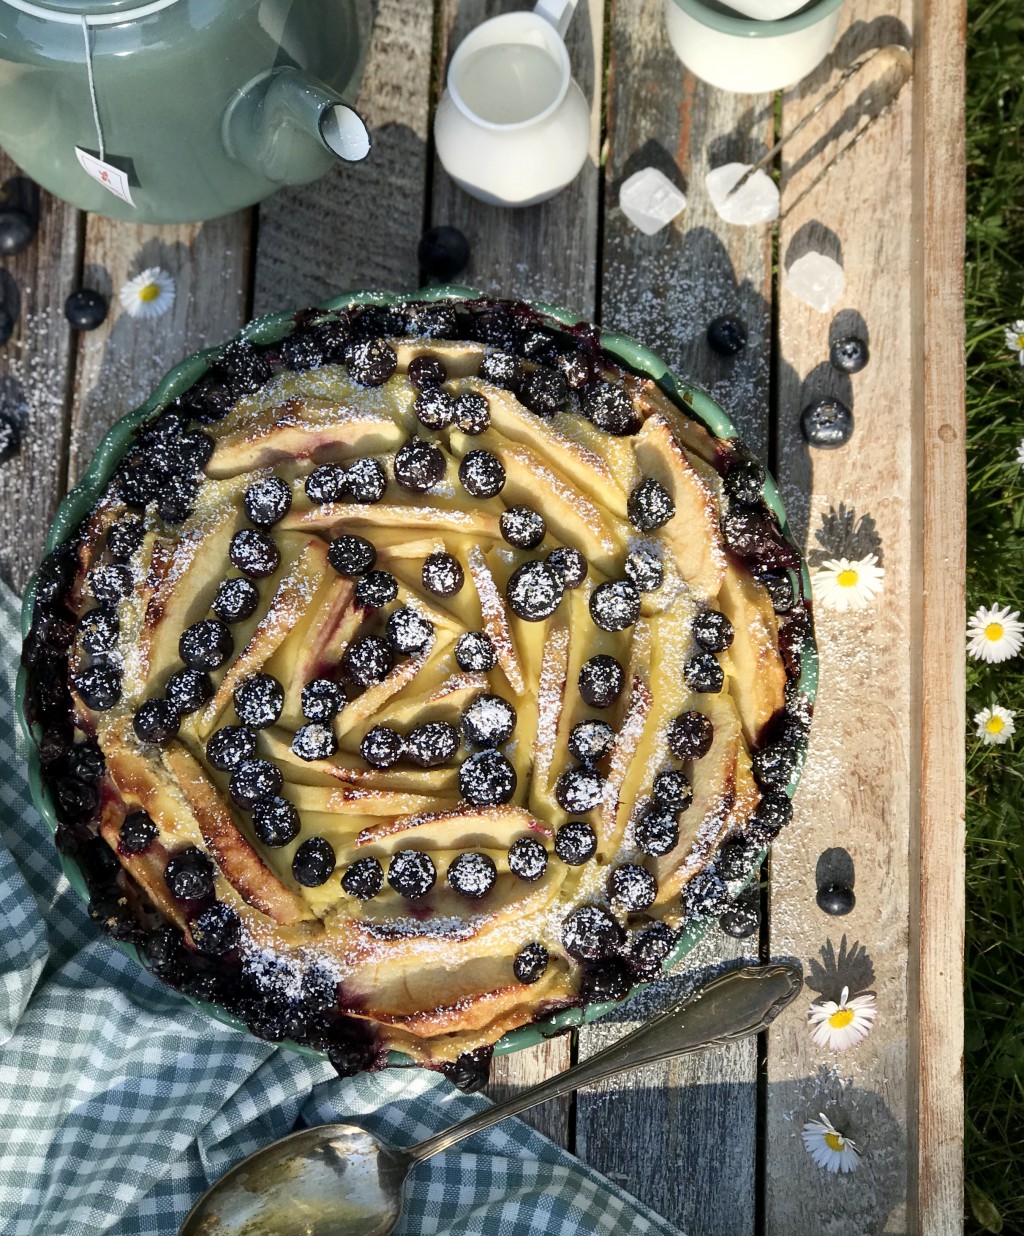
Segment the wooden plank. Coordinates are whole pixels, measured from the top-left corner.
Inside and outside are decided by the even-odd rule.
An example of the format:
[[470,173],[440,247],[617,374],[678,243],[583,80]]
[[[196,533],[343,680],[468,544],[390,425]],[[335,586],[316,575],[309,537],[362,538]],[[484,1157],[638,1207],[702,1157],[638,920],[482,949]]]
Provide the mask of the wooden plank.
[[[604,323],[634,335],[657,351],[682,374],[706,386],[736,421],[747,441],[764,456],[767,449],[771,321],[771,238],[765,231],[722,224],[708,201],[703,181],[708,168],[733,160],[754,161],[772,144],[773,122],[769,97],[734,96],[713,90],[686,73],[668,43],[659,0],[619,0],[610,37],[607,158],[601,316]],[[705,1236],[732,1236],[753,1230],[756,1213],[757,1044],[749,1042],[687,1061],[654,1067],[578,1095],[577,1146],[579,1154],[684,1229]],[[646,238],[625,219],[617,204],[622,179],[649,164],[659,168],[688,192],[688,208],[672,226]],[[757,957],[757,939],[733,942],[715,928],[678,971],[705,977],[731,959]],[[708,321],[723,313],[737,313],[748,324],[749,346],[736,360],[724,361],[709,350],[704,335]],[[647,1003],[638,1001],[612,1023],[580,1031],[580,1051],[589,1054],[643,1017]],[[678,991],[679,978],[663,984],[666,991]]]
[[[12,338],[0,350],[0,407],[20,424],[21,451],[0,467],[0,517],[5,532],[0,547],[0,576],[19,593],[38,563],[49,524],[62,492],[62,472],[67,440],[69,393],[73,355],[73,334],[62,312],[66,297],[75,289],[80,258],[80,214],[76,209],[43,192],[39,232],[30,248],[0,264],[0,304],[19,317]],[[0,152],[0,183],[18,174],[18,169]]]
[[[572,185],[550,201],[529,208],[497,208],[477,201],[458,188],[439,165],[435,165],[432,223],[460,227],[471,243],[471,264],[460,280],[496,295],[549,301],[593,318],[596,310],[597,247],[599,200],[600,95],[603,5],[599,0],[585,0],[576,12],[566,38],[574,74],[586,97],[592,101],[590,158]],[[494,1060],[491,1095],[498,1099],[568,1067],[571,1056],[571,1038],[562,1037],[537,1047]],[[500,0],[442,0],[440,29],[442,34],[441,64],[446,67],[451,52],[476,24],[509,8]],[[570,1145],[572,1099],[565,1097],[525,1114],[525,1119],[560,1144]]]
[[[85,232],[83,283],[111,298],[111,313],[99,329],[80,335],[67,474],[69,484],[75,484],[110,425],[145,399],[171,366],[196,350],[221,343],[237,331],[246,318],[251,212],[241,212],[199,224],[160,226],[128,224],[89,214]],[[148,267],[162,267],[176,279],[176,299],[167,314],[155,319],[134,319],[120,307],[116,296],[126,280]]]
[[[921,592],[915,492],[918,449],[912,373],[924,349],[912,330],[912,94],[917,78],[895,106],[780,226],[780,272],[810,248],[841,259],[846,278],[845,294],[832,311],[821,315],[784,290],[779,293],[778,474],[793,527],[814,548],[823,515],[841,504],[875,520],[882,543],[884,588],[870,609],[842,614],[816,606],[816,622],[822,670],[808,760],[796,801],[796,820],[774,845],[771,869],[771,951],[801,957],[809,968],[808,1000],[792,1006],[768,1032],[765,1162],[767,1233],[825,1229],[837,1235],[908,1230],[908,1055],[917,1020],[908,1004],[909,884],[918,746],[914,731],[922,651],[915,613]],[[877,991],[879,1016],[871,1037],[842,1056],[814,1046],[806,1029],[806,1005],[818,996],[837,999],[843,986]],[[836,149],[828,142],[850,124],[856,88],[843,94],[785,153],[782,171],[783,208],[794,199]],[[908,31],[913,23],[909,0],[876,26],[870,0],[850,0],[832,65]],[[850,445],[832,452],[809,449],[799,431],[799,414],[805,403],[832,394],[852,404],[857,424]],[[801,1126],[821,1112],[858,1143],[863,1156],[854,1177],[831,1174],[816,1166],[801,1144]],[[845,848],[855,871],[856,908],[846,918],[829,919],[815,906],[816,872],[825,850]],[[861,320],[870,340],[871,364],[851,381],[828,365],[829,332]],[[783,100],[782,129],[789,132],[828,87],[830,74],[823,70]],[[838,954],[844,938],[865,948],[871,969],[850,959],[827,963],[821,951],[831,945]]]
[[911,1127],[916,1126],[916,1152],[910,1163],[910,1227],[937,1236],[952,1236],[963,1231],[963,967],[965,863],[963,805],[965,800],[963,630],[966,566],[965,379],[963,350],[939,346],[941,341],[963,337],[963,288],[965,127],[964,123],[966,0],[936,8],[920,0],[915,9],[914,187],[916,209],[914,233],[925,249],[917,255],[913,338],[919,340],[923,365],[915,391],[916,431],[922,452],[921,547],[922,644],[920,830],[911,886],[911,996],[918,1020],[911,1061]]
[[427,159],[433,10],[432,4],[379,0],[369,56],[356,106],[372,131],[373,148],[367,160],[359,165],[340,164],[328,175],[310,185],[285,189],[260,205],[255,280],[255,310],[257,314],[315,304],[347,290],[382,288],[398,291],[412,290],[418,285],[417,244],[423,228]]

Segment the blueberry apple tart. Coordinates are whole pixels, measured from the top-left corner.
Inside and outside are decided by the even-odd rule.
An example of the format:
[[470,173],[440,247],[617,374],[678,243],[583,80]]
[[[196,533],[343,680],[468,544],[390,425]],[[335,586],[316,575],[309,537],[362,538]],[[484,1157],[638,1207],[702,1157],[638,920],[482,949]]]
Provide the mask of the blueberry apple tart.
[[685,931],[723,910],[784,824],[810,717],[800,669],[813,655],[798,556],[763,497],[763,468],[736,440],[714,435],[694,409],[695,399],[630,368],[588,324],[566,325],[525,305],[478,299],[356,304],[294,315],[273,342],[235,341],[208,357],[203,372],[138,426],[84,519],[43,564],[37,583],[25,698],[61,848],[84,873],[99,926],[134,945],[162,979],[243,1019],[256,1034],[325,1049],[342,1073],[380,1066],[391,1049],[473,1085],[501,1036],[562,1009],[619,999],[658,973]]

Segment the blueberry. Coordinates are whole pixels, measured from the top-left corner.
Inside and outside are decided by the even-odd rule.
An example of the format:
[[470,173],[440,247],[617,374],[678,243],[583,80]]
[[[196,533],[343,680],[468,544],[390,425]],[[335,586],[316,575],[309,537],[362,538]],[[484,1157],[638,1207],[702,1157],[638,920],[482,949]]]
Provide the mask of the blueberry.
[[603,630],[611,632],[621,631],[633,625],[639,616],[641,603],[639,592],[633,584],[626,580],[606,581],[593,590],[589,603],[591,616],[596,625]]
[[79,628],[83,649],[93,655],[99,655],[112,650],[117,642],[120,626],[117,611],[101,606],[88,611],[79,621]]
[[252,808],[252,817],[254,832],[261,843],[272,848],[278,848],[287,845],[299,835],[301,825],[298,811],[291,802],[278,795],[272,795],[255,802]]
[[423,388],[414,401],[414,412],[418,419],[426,428],[437,431],[443,430],[455,423],[456,415],[455,401],[450,393],[435,385],[428,385]]
[[133,718],[133,730],[140,741],[161,745],[168,743],[177,735],[180,724],[180,715],[172,702],[161,699],[151,699],[140,705]]
[[339,464],[323,464],[313,470],[305,479],[304,490],[310,501],[315,504],[337,503],[343,501],[348,493],[349,480],[347,471]]
[[567,953],[579,961],[596,961],[615,953],[623,941],[624,934],[622,928],[616,919],[606,911],[594,905],[583,905],[574,910],[565,918],[562,928],[562,941]]
[[506,477],[505,469],[499,458],[490,451],[477,449],[467,453],[460,462],[458,472],[459,478],[467,493],[474,497],[484,499],[496,496],[504,488]]
[[331,566],[341,575],[348,578],[355,578],[366,574],[373,568],[377,557],[376,550],[372,543],[360,536],[346,534],[335,538],[330,544],[327,555]]
[[559,354],[558,342],[552,333],[541,325],[527,325],[520,330],[516,337],[516,347],[521,356],[545,366],[553,365]]
[[249,340],[236,338],[232,340],[224,346],[216,363],[217,370],[228,378],[239,393],[254,393],[271,377],[271,368],[265,356],[261,354]]
[[335,682],[326,678],[316,678],[305,684],[301,693],[301,705],[303,714],[308,720],[318,722],[328,722],[342,710],[345,702],[345,696],[340,686]]
[[219,619],[206,619],[193,624],[184,630],[179,640],[179,656],[186,665],[199,670],[209,671],[217,669],[227,661],[234,651],[234,640],[227,626]]
[[602,382],[585,390],[581,397],[581,410],[584,416],[598,428],[616,436],[626,436],[637,432],[641,424],[641,419],[629,395],[622,387]]
[[21,443],[21,432],[17,422],[7,411],[0,411],[0,465],[13,457],[20,451]]
[[649,477],[641,481],[631,492],[627,501],[627,515],[634,527],[643,532],[649,532],[661,528],[673,518],[676,509],[672,497],[656,478]]
[[476,899],[483,897],[492,889],[497,879],[497,871],[493,860],[484,853],[470,851],[459,854],[449,865],[446,877],[449,886],[460,896]]
[[433,636],[433,624],[409,606],[394,611],[389,615],[385,629],[385,637],[388,642],[400,655],[407,656],[415,655],[427,647]]
[[198,710],[214,693],[214,685],[208,674],[202,671],[187,667],[174,673],[168,680],[165,687],[165,697],[179,715],[188,715]]
[[568,400],[568,386],[564,376],[560,371],[544,368],[537,368],[526,374],[518,384],[517,393],[520,400],[529,410],[542,417],[551,417],[565,408]]
[[61,816],[77,821],[82,821],[92,818],[99,805],[99,794],[95,784],[90,784],[76,777],[63,777],[57,780],[55,788],[57,803]]
[[381,464],[375,459],[367,457],[355,461],[346,471],[346,483],[349,497],[354,502],[365,505],[371,505],[379,502],[384,495],[387,485],[387,475]]
[[103,776],[105,768],[105,759],[100,749],[89,742],[81,742],[72,746],[66,757],[66,765],[69,772],[73,775],[88,781],[94,782]]
[[695,654],[684,665],[683,674],[686,684],[693,692],[708,693],[719,693],[724,685],[724,671],[713,653],[704,652]]
[[[0,198],[0,255],[7,257],[15,256],[27,249],[35,237],[38,229],[38,211],[32,198],[38,195],[26,178],[18,177],[5,183]],[[12,186],[18,188],[17,182],[23,182],[28,190],[25,194],[18,192],[17,196],[10,191]]]
[[722,356],[733,357],[744,349],[747,343],[747,329],[745,323],[738,317],[731,315],[722,315],[712,320],[707,327],[707,341],[712,350]]
[[251,758],[237,765],[232,773],[229,784],[229,793],[236,804],[244,809],[250,809],[258,802],[278,795],[283,785],[283,777],[280,769],[266,760],[259,758]]
[[533,882],[540,878],[546,870],[548,858],[546,848],[535,838],[526,837],[515,840],[508,849],[508,862],[510,871],[518,878],[528,882]]
[[533,508],[523,505],[517,505],[504,510],[499,519],[499,525],[502,536],[508,544],[520,549],[528,550],[538,547],[546,534],[546,524],[542,516]]
[[231,907],[222,902],[215,901],[212,905],[205,908],[190,922],[189,926],[194,943],[201,953],[211,956],[220,956],[230,951],[238,942],[241,929],[241,923],[237,912]]
[[452,1063],[441,1064],[441,1070],[451,1083],[464,1093],[475,1093],[484,1089],[488,1084],[493,1047],[489,1045],[462,1054]]
[[292,493],[290,485],[279,477],[271,476],[254,481],[247,489],[244,498],[244,506],[247,514],[252,523],[261,528],[269,528],[281,520],[288,512],[292,503]]
[[527,944],[516,954],[512,964],[513,972],[518,981],[525,983],[534,983],[542,977],[548,966],[549,956],[547,949],[540,943],[532,942]]
[[180,901],[194,901],[212,895],[214,888],[214,867],[208,855],[196,847],[188,847],[176,852],[170,859],[165,870],[164,876],[167,886],[173,897]]
[[455,422],[460,430],[467,435],[474,436],[485,432],[490,426],[490,411],[487,399],[477,392],[465,392],[454,399]]
[[748,938],[758,930],[760,921],[759,906],[753,897],[746,897],[725,910],[719,917],[719,926],[724,933],[734,938],[741,939]]
[[752,759],[752,770],[759,785],[781,791],[790,783],[798,760],[798,753],[791,744],[783,742],[777,742],[769,745],[756,752]]
[[624,961],[613,957],[587,967],[581,977],[580,986],[580,996],[586,1003],[604,1003],[623,999],[628,993],[631,986],[631,979],[629,971]]
[[803,409],[800,420],[802,434],[809,445],[823,449],[837,449],[849,441],[854,429],[854,420],[852,412],[849,407],[837,399],[829,397],[818,400]]
[[761,498],[766,475],[763,467],[757,460],[750,458],[739,458],[734,461],[723,479],[723,489],[728,498],[737,503],[746,504],[756,504]]
[[660,973],[665,961],[678,941],[678,934],[664,922],[656,922],[637,933],[632,942],[629,953],[629,963],[640,977],[654,977]]
[[90,331],[99,327],[107,317],[108,303],[100,293],[90,289],[82,289],[70,294],[65,303],[65,317],[74,330]]
[[115,562],[127,563],[141,545],[145,536],[145,526],[143,520],[136,516],[126,515],[113,524],[108,531],[106,545],[109,554]]
[[469,803],[476,806],[493,806],[508,802],[514,794],[517,782],[517,775],[511,763],[497,751],[485,750],[468,757],[459,768],[459,786],[462,797]]
[[655,775],[652,792],[653,797],[658,804],[667,806],[678,812],[687,810],[692,803],[693,795],[692,786],[687,776],[680,770],[665,770]]
[[401,757],[404,747],[403,739],[395,730],[383,725],[376,725],[367,732],[360,745],[360,753],[367,764],[374,768],[385,769],[394,765]]
[[273,539],[267,532],[257,529],[241,529],[233,535],[229,549],[229,558],[233,565],[245,575],[252,579],[262,579],[270,576],[278,569],[281,560],[280,553]]
[[446,721],[424,723],[413,728],[407,736],[404,746],[404,754],[410,761],[420,767],[429,768],[441,766],[453,758],[460,744],[459,734],[456,728]]
[[417,258],[420,266],[426,275],[436,278],[442,282],[447,282],[466,268],[470,258],[470,245],[463,232],[452,226],[443,225],[432,227],[423,233],[417,247]]
[[331,726],[316,722],[308,722],[296,731],[291,744],[291,751],[301,759],[309,762],[328,759],[337,752],[337,743]]
[[429,892],[436,882],[436,869],[430,857],[421,851],[409,849],[396,852],[388,864],[387,879],[388,883],[399,895],[408,899],[417,899]]
[[355,686],[364,688],[384,680],[392,670],[394,663],[394,655],[389,645],[382,639],[370,635],[351,642],[341,659],[341,671],[344,678]]
[[145,509],[150,502],[156,499],[160,486],[160,478],[141,454],[136,453],[127,455],[117,473],[117,487],[126,505],[139,510]]
[[627,579],[639,592],[648,593],[657,591],[664,583],[664,566],[658,545],[647,542],[640,542],[630,550],[625,563],[624,570]]
[[272,676],[263,672],[256,672],[243,679],[236,685],[233,695],[235,710],[240,720],[252,729],[266,728],[276,723],[283,709],[285,695],[283,686]]
[[522,367],[518,358],[507,352],[496,350],[488,350],[481,363],[479,375],[484,380],[502,388],[516,389],[522,377]]
[[588,719],[580,722],[573,726],[568,739],[568,748],[571,755],[583,764],[593,764],[608,754],[615,737],[612,727],[606,722],[596,719]]
[[398,581],[390,572],[374,570],[361,577],[356,585],[354,602],[367,608],[383,608],[398,597]]
[[703,872],[694,876],[684,887],[682,897],[682,907],[687,917],[700,917],[719,914],[728,906],[730,899],[727,887],[721,879],[712,872]]
[[620,911],[637,912],[648,909],[654,903],[658,890],[657,881],[651,872],[637,864],[624,864],[609,871],[607,882],[608,895],[612,905]]
[[130,594],[133,586],[133,575],[130,567],[124,564],[110,564],[97,567],[89,573],[89,583],[92,594],[99,604],[113,607]]
[[722,612],[711,609],[703,609],[698,612],[693,621],[692,630],[695,639],[702,647],[710,652],[719,652],[729,648],[733,641],[734,632],[731,622]]
[[715,868],[718,875],[725,880],[748,879],[758,858],[759,847],[748,840],[735,836],[724,844],[716,857]]
[[464,711],[461,721],[462,730],[468,742],[480,747],[495,747],[507,741],[514,731],[517,719],[516,709],[503,697],[491,694],[485,694],[476,698]]
[[840,884],[831,883],[819,889],[816,896],[817,904],[822,911],[831,916],[844,916],[854,909],[856,902],[855,895],[852,889]]
[[645,812],[636,825],[635,837],[638,848],[644,853],[652,857],[661,857],[675,848],[679,839],[678,812],[674,807],[656,801]]
[[394,473],[397,483],[405,489],[414,492],[425,492],[440,482],[445,476],[446,467],[444,454],[438,447],[418,439],[414,439],[402,445],[396,453],[394,463]]
[[620,663],[612,656],[605,654],[598,654],[585,662],[581,668],[578,679],[578,685],[582,697],[589,706],[601,709],[608,708],[618,700],[625,686],[625,673]]
[[598,806],[602,800],[605,788],[605,779],[593,769],[581,768],[568,770],[560,775],[555,784],[555,797],[561,807],[569,814],[582,814]]
[[158,830],[153,820],[146,811],[139,809],[128,814],[123,820],[119,830],[119,848],[122,854],[133,855],[140,853],[155,841],[158,835]]
[[564,588],[572,589],[581,585],[587,577],[587,561],[581,552],[571,547],[556,547],[547,555],[546,563],[556,574],[560,579]]
[[596,853],[597,841],[594,829],[584,821],[569,821],[558,828],[555,835],[554,844],[555,853],[563,862],[570,866],[578,866],[588,861]]
[[426,390],[432,387],[438,387],[446,381],[447,373],[441,358],[427,354],[421,354],[416,356],[409,362],[407,376],[410,383],[419,390]]
[[704,715],[695,711],[688,711],[681,714],[671,722],[668,729],[667,740],[669,748],[676,757],[682,760],[696,760],[706,755],[711,748],[714,735],[713,723]]
[[789,575],[766,574],[761,576],[761,582],[767,591],[773,607],[776,613],[786,613],[793,607],[795,600],[793,585]]
[[513,571],[506,586],[506,596],[509,607],[517,616],[528,622],[542,621],[553,614],[562,600],[563,586],[561,578],[545,561],[533,560],[522,564]]
[[490,639],[484,632],[465,632],[457,642],[455,650],[456,661],[460,668],[467,672],[486,672],[494,668],[497,662],[493,645]]
[[221,771],[231,771],[255,756],[257,745],[256,734],[245,726],[227,726],[216,731],[207,742],[206,755],[209,762],[213,767]]
[[330,877],[336,867],[336,857],[333,847],[324,837],[314,836],[302,842],[296,850],[292,860],[292,873],[297,882],[306,887],[317,887],[323,885]]
[[793,812],[792,802],[783,790],[770,789],[763,792],[762,798],[751,819],[751,826],[759,841],[772,839],[792,820]]
[[397,357],[393,349],[382,339],[369,339],[356,342],[350,350],[348,364],[350,376],[358,384],[369,387],[377,387],[382,385],[392,376],[397,366]]
[[256,609],[259,601],[259,592],[251,581],[243,577],[230,577],[219,584],[211,607],[215,615],[224,623],[235,623],[243,621],[252,616]]
[[830,347],[830,361],[833,367],[844,374],[854,374],[863,370],[869,362],[869,350],[867,342],[862,338],[854,336],[849,336],[834,340]]
[[443,596],[451,596],[457,594],[464,585],[465,577],[462,566],[454,556],[446,552],[436,551],[428,556],[423,565],[421,576],[425,588],[436,595]]
[[341,885],[345,892],[361,900],[368,900],[379,894],[383,886],[384,874],[380,862],[372,856],[366,856],[357,860],[348,867],[341,879]]

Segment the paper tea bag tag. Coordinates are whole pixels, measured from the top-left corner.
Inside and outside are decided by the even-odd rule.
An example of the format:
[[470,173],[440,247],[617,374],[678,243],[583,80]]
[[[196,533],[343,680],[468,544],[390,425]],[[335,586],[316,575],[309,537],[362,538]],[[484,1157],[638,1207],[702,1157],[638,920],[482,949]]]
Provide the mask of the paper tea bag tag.
[[116,196],[134,207],[127,175],[122,170],[76,146],[75,153],[82,168],[89,176]]

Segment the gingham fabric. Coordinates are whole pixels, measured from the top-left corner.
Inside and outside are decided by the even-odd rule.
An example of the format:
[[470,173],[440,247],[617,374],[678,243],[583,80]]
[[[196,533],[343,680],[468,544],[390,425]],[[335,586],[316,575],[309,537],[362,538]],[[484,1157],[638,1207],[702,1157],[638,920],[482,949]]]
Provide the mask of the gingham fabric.
[[[329,1064],[257,1040],[211,1020],[154,979],[99,935],[60,870],[49,833],[30,802],[23,745],[13,710],[14,672],[20,646],[16,600],[0,585],[0,1000],[0,1232],[3,1236],[172,1235],[199,1194],[239,1159],[297,1127],[351,1118],[396,1144],[409,1145],[481,1108],[486,1100],[457,1092],[442,1076],[420,1070],[395,1070],[339,1081]],[[419,1166],[409,1181],[399,1233],[503,1236],[572,1235],[582,1233],[680,1236],[676,1229],[518,1120],[509,1120]]]

